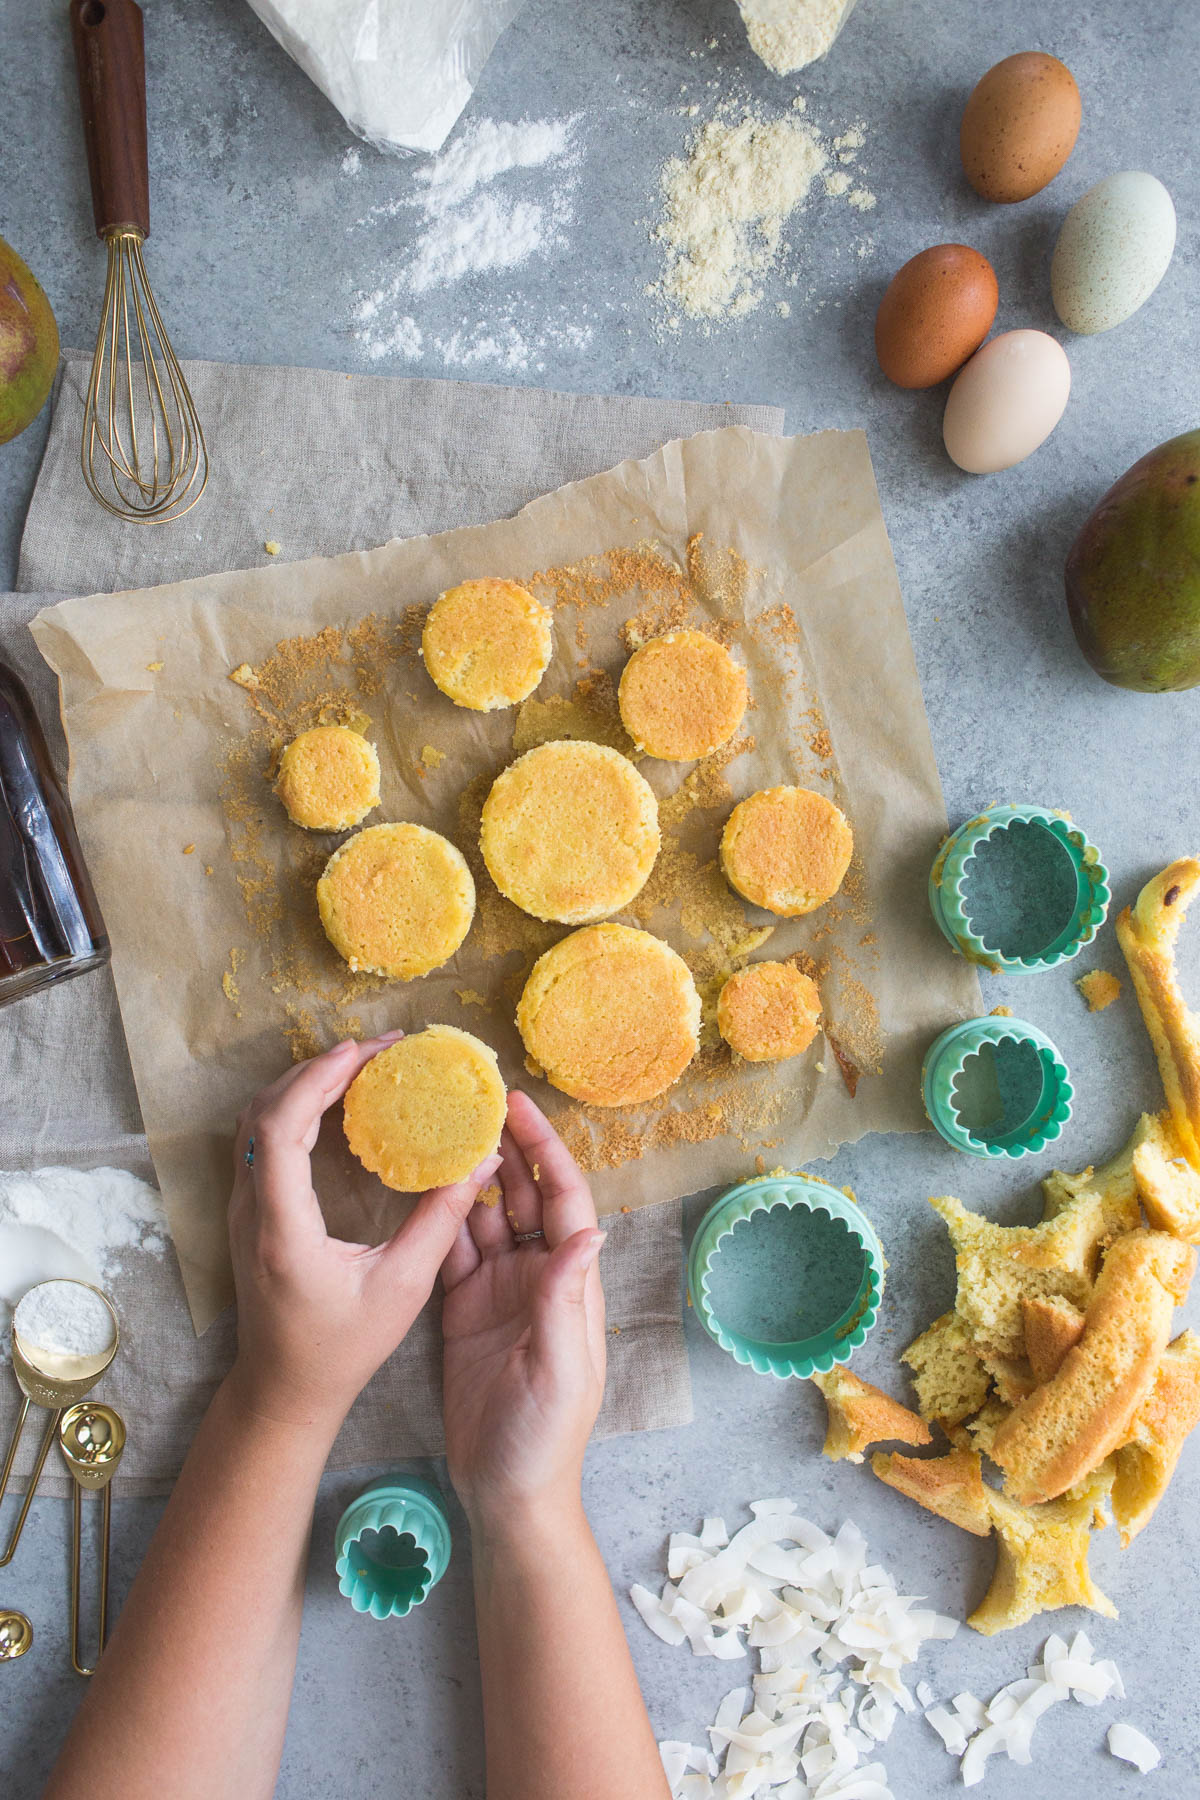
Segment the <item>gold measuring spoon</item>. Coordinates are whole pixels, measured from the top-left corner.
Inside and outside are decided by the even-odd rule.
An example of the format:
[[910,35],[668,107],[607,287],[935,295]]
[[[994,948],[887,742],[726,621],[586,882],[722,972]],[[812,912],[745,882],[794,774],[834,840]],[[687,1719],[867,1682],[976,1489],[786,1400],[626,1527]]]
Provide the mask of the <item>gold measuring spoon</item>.
[[16,1609],[0,1609],[0,1662],[15,1660],[25,1654],[33,1643],[33,1629],[28,1617]]
[[[126,1445],[126,1432],[122,1418],[112,1407],[87,1400],[70,1407],[62,1416],[58,1426],[60,1448],[74,1480],[71,1588],[71,1626],[72,1666],[79,1675],[92,1675],[107,1640],[107,1622],[112,1479]],[[81,1660],[79,1645],[79,1620],[82,1490],[86,1488],[102,1490],[102,1541],[97,1662],[87,1667]]]
[[89,1284],[60,1278],[29,1290],[30,1294],[49,1286],[72,1287],[99,1297],[112,1318],[112,1338],[109,1347],[99,1355],[85,1356],[58,1353],[23,1341],[14,1316],[11,1333],[13,1369],[24,1398],[0,1476],[0,1503],[4,1498],[18,1448],[31,1405],[49,1409],[53,1412],[41,1442],[22,1505],[5,1551],[0,1557],[0,1568],[12,1561],[49,1451],[65,1409],[84,1398],[112,1363],[119,1346],[119,1331],[116,1313],[107,1297]]

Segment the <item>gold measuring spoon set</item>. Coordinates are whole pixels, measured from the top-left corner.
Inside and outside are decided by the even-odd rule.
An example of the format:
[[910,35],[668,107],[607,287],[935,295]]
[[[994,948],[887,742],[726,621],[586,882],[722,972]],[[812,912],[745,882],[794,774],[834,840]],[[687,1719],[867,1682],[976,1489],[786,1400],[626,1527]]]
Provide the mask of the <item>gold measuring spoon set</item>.
[[[86,1283],[62,1280],[38,1286],[80,1289],[101,1301],[112,1319],[111,1343],[100,1354],[80,1355],[50,1351],[23,1341],[15,1313],[11,1330],[12,1364],[23,1399],[0,1477],[0,1503],[4,1497],[31,1406],[43,1407],[50,1415],[34,1463],[24,1499],[0,1561],[0,1568],[10,1564],[17,1549],[35,1492],[55,1436],[73,1481],[73,1513],[70,1606],[72,1667],[81,1675],[93,1674],[106,1640],[111,1512],[111,1481],[125,1447],[126,1431],[120,1415],[110,1406],[86,1398],[114,1360],[120,1343],[117,1316],[107,1297]],[[79,1644],[82,1499],[84,1489],[102,1490],[100,1593],[97,1655],[85,1664]],[[17,1610],[0,1608],[0,1663],[24,1656],[34,1640],[29,1618]]]

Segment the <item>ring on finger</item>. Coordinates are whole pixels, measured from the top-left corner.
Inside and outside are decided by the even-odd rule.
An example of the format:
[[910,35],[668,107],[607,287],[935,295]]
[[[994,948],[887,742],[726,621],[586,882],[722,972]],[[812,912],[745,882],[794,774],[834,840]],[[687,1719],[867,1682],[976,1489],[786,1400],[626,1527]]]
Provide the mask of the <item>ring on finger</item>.
[[252,1135],[248,1141],[246,1150],[244,1154],[244,1163],[247,1168],[253,1168],[255,1157],[255,1140]]
[[514,1232],[514,1241],[517,1246],[545,1240],[545,1232],[541,1228],[526,1232]]

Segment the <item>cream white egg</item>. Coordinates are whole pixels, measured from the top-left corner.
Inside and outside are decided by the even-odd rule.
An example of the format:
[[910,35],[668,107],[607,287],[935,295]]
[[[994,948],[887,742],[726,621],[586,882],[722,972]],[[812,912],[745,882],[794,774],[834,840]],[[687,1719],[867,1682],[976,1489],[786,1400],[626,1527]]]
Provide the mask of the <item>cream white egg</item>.
[[1168,191],[1155,176],[1141,171],[1124,171],[1104,178],[1079,199],[1065,218],[1055,246],[1051,271],[1052,298],[1060,319],[1074,332],[1087,335],[1107,331],[1123,323],[1144,304],[1167,272],[1176,241],[1176,214]]
[[949,392],[943,422],[944,445],[953,462],[968,473],[987,473],[1004,469],[1023,461],[1047,439],[1063,415],[1069,395],[1071,376],[1067,356],[1056,340],[1038,330],[1022,329],[1004,333],[985,344],[963,367]]

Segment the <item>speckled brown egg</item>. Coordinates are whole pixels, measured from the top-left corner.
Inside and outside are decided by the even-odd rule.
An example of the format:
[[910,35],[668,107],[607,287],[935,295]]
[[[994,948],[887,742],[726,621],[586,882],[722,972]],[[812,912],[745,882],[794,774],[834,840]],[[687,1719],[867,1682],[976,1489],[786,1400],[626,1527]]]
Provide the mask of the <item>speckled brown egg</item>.
[[1041,191],[1063,168],[1075,144],[1081,121],[1081,98],[1073,75],[1059,59],[1042,52],[1023,52],[1004,59],[986,73],[970,95],[961,121],[960,144],[964,172],[975,191],[990,202],[1011,203],[1022,201]]
[[876,354],[883,373],[898,386],[910,389],[928,388],[948,378],[975,352],[990,330],[998,305],[998,282],[990,262],[978,251],[960,244],[944,244],[927,249],[908,261],[894,276],[881,300],[875,323]]

